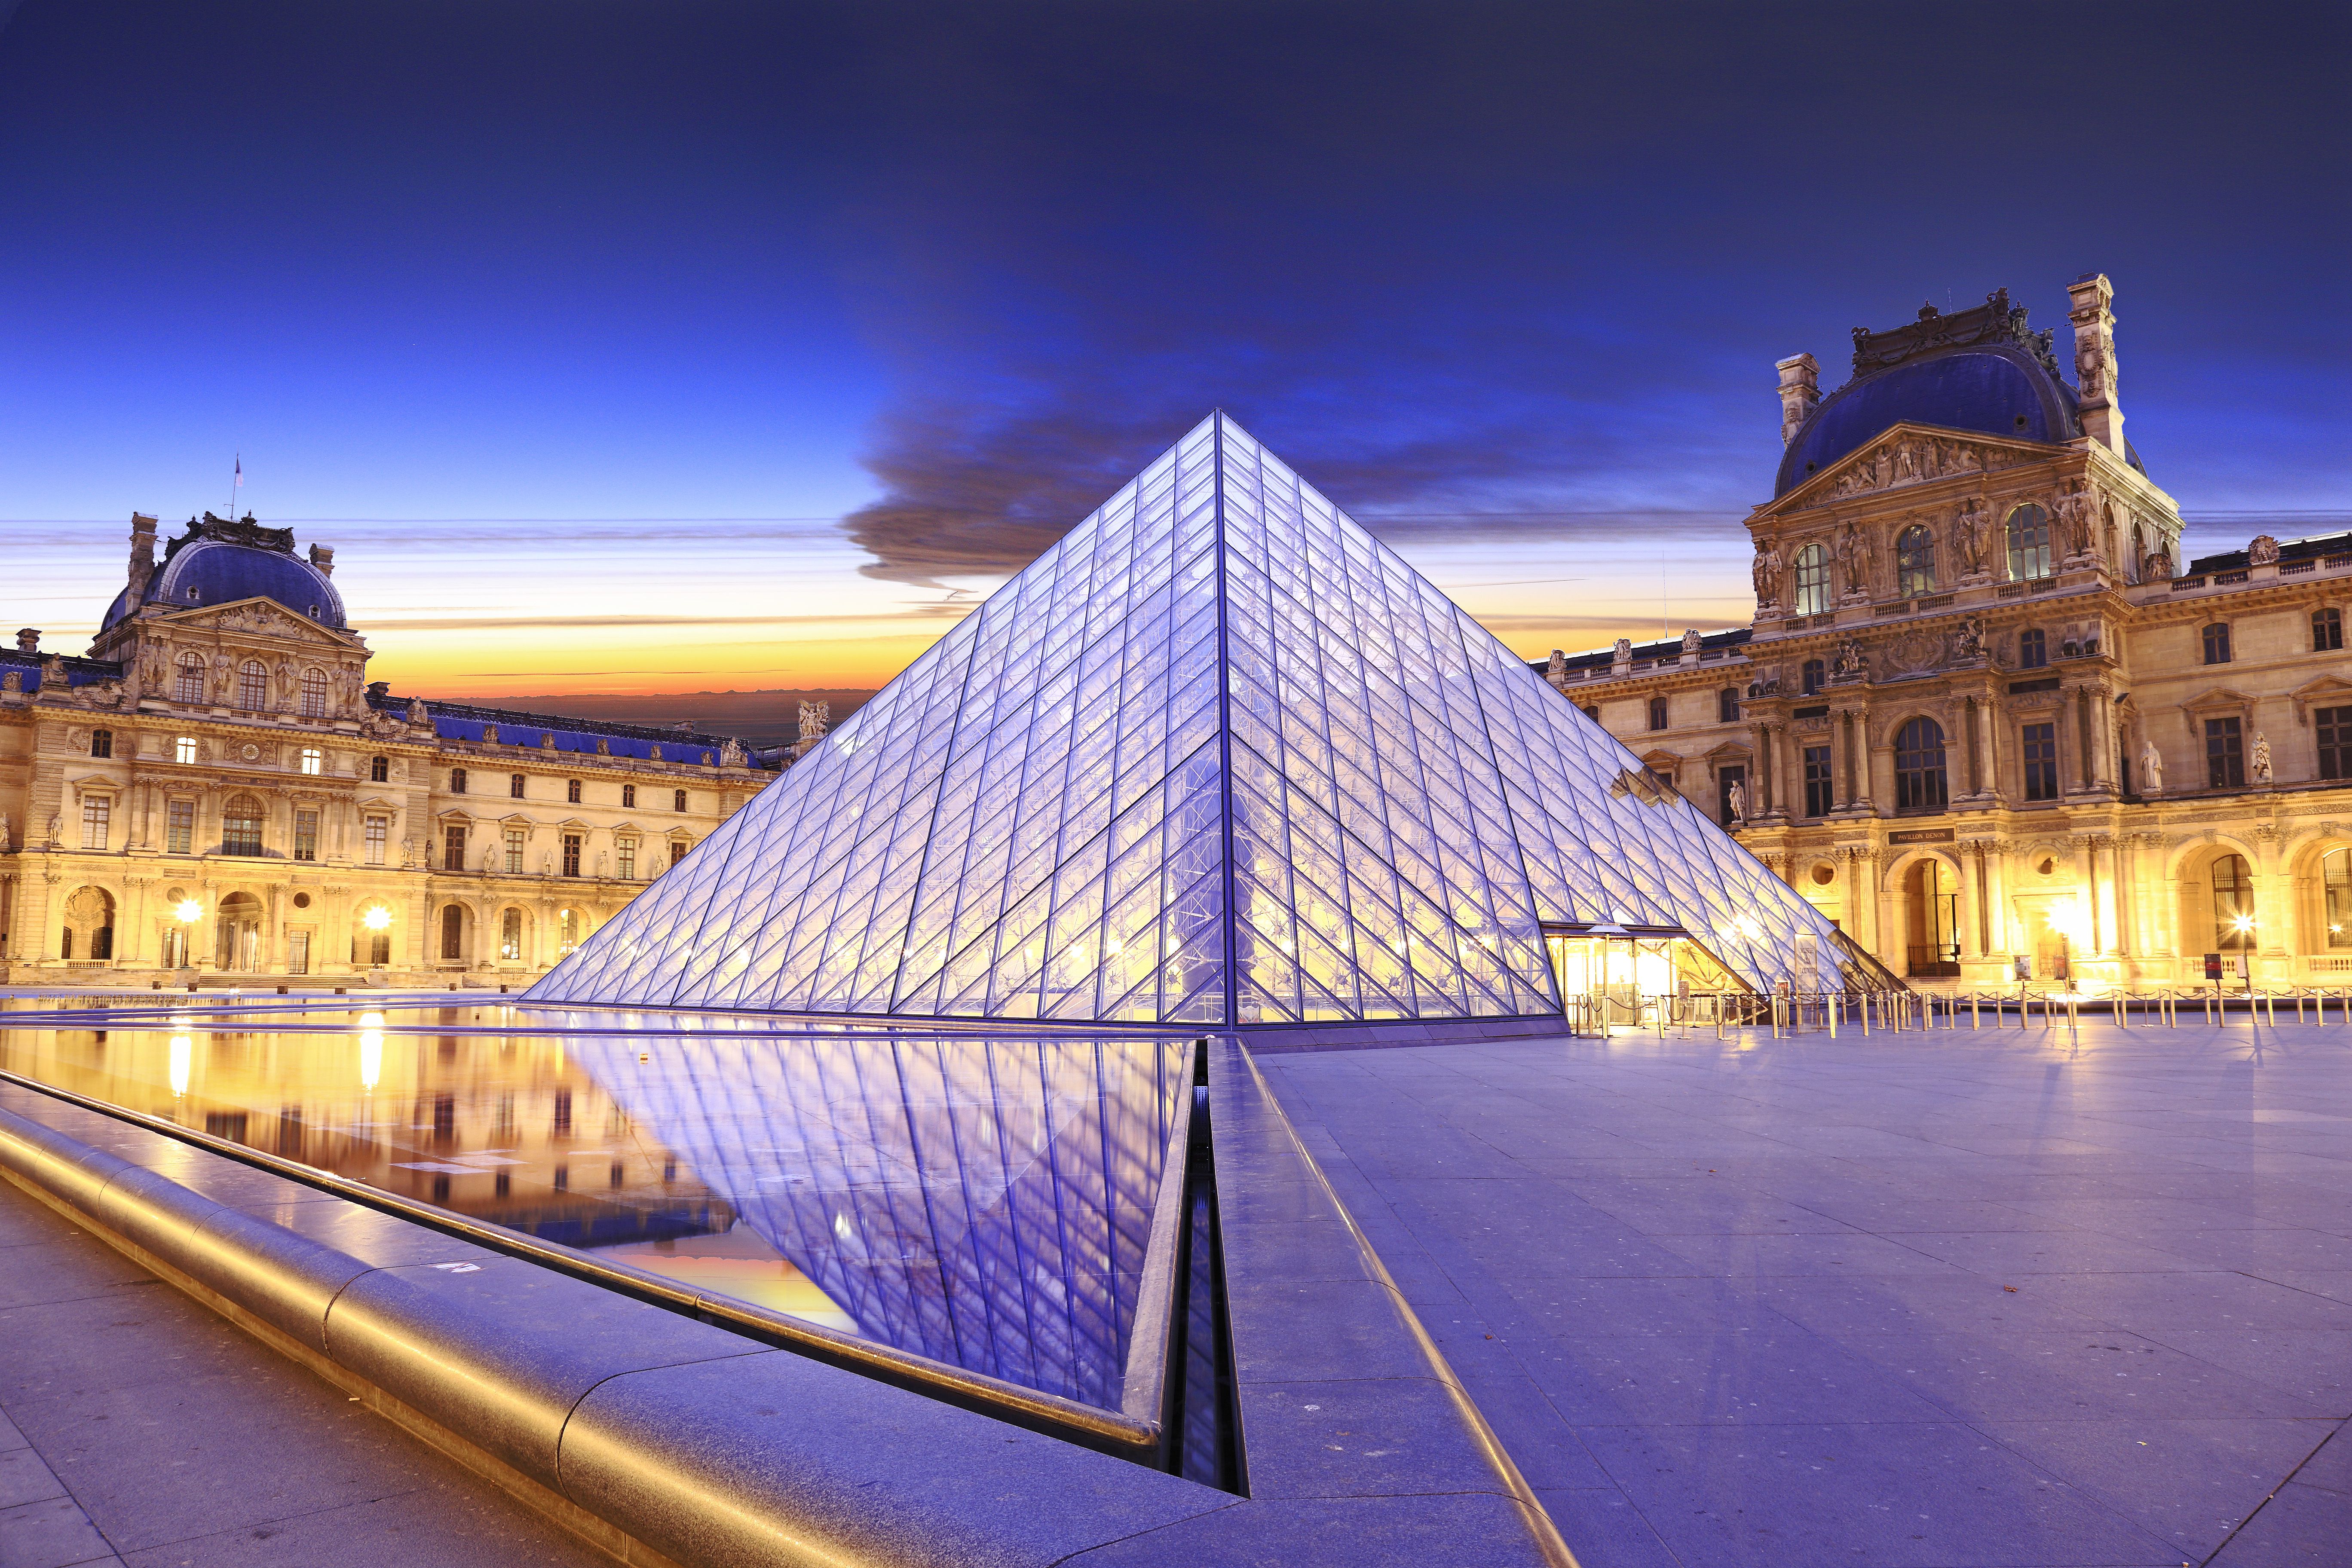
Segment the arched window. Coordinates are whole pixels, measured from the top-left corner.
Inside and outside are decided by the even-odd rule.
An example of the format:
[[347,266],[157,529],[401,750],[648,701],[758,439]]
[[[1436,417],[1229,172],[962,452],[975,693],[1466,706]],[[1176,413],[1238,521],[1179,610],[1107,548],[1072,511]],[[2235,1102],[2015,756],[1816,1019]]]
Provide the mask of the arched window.
[[2324,857],[2322,865],[2327,946],[2332,949],[2352,948],[2352,850],[2336,849]]
[[300,714],[306,718],[322,718],[328,715],[329,679],[321,669],[312,668],[305,672],[301,679]]
[[2255,944],[2255,910],[2253,883],[2250,868],[2242,855],[2228,854],[2216,858],[2211,869],[2216,947],[2222,951],[2251,952]]
[[2052,575],[2052,531],[2048,513],[2037,504],[2026,503],[2014,510],[2008,521],[2007,535],[2010,579],[2024,582]]
[[2130,554],[2124,563],[2127,582],[2136,584],[2140,581],[2145,566],[2147,552],[2143,527],[2136,521],[2131,527],[2131,544]]
[[1830,555],[1826,545],[1816,542],[1803,547],[1797,554],[1793,573],[1795,610],[1800,616],[1823,613],[1831,609],[1830,572]]
[[1897,734],[1895,761],[1896,804],[1897,811],[1933,811],[1944,809],[1948,803],[1945,737],[1940,726],[1933,720],[1921,715],[1907,721]]
[[522,958],[523,916],[521,910],[509,907],[501,915],[499,957],[504,962],[520,962]]
[[185,703],[200,703],[205,701],[205,661],[201,655],[189,650],[180,655],[177,660],[174,692],[174,700]]
[[250,711],[258,711],[267,709],[268,701],[268,668],[258,660],[249,659],[243,662],[239,668],[237,693],[237,708]]
[[1668,727],[1668,701],[1664,696],[1650,698],[1648,704],[1648,728],[1653,731],[1663,731]]
[[230,797],[223,806],[223,835],[222,854],[259,857],[263,852],[263,827],[265,809],[261,802],[252,795],[241,794]]
[[1906,598],[1933,593],[1936,587],[1935,550],[1932,533],[1926,526],[1916,524],[1904,530],[1898,537],[1896,546],[1897,596]]

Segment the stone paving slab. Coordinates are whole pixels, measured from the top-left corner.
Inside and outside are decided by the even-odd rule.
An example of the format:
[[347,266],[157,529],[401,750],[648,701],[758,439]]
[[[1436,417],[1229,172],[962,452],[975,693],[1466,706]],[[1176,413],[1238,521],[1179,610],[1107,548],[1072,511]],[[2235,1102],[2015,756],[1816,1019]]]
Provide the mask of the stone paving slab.
[[1912,1031],[1844,1039],[1630,1036],[1269,1056],[1260,1065],[1309,1149],[1588,1568],[1860,1563],[1939,1567],[2352,1563],[2352,1029],[2233,1026]]

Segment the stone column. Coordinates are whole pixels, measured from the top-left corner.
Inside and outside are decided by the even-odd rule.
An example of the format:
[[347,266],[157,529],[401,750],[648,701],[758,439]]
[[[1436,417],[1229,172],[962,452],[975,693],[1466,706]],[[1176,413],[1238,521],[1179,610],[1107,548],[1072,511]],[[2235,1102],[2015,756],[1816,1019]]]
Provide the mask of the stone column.
[[2093,834],[2089,857],[2095,870],[2104,861],[2108,872],[2095,889],[2094,903],[2095,926],[2099,934],[2098,952],[2102,957],[2119,958],[2126,950],[2125,933],[2120,922],[2119,905],[2120,857],[2117,852],[2117,839],[2109,834]]
[[2077,881],[2079,912],[2087,930],[2080,956],[2088,958],[2103,951],[2099,916],[2099,880],[2095,836],[2087,833],[2070,835],[2069,843],[2074,851]]
[[1979,704],[1973,695],[1965,698],[1962,714],[1965,749],[1965,778],[1968,795],[1973,797],[1982,793],[1982,772],[1979,742]]
[[1759,723],[1754,726],[1757,764],[1754,771],[1751,807],[1755,816],[1769,816],[1773,811],[1776,794],[1773,784],[1772,725]]

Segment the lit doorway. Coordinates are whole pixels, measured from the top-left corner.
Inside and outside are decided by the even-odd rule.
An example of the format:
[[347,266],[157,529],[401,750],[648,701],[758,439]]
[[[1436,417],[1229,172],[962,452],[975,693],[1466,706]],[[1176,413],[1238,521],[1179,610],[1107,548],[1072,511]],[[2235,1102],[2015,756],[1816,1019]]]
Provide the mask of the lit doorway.
[[1913,978],[1958,977],[1960,972],[1958,939],[1959,882],[1955,872],[1937,857],[1926,856],[1913,865],[1904,878],[1907,920],[1907,974]]

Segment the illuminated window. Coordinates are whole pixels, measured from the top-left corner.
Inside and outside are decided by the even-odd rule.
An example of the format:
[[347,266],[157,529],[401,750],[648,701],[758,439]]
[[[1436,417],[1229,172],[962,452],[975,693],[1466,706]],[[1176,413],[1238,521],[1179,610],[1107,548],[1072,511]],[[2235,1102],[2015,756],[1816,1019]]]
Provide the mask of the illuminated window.
[[557,919],[559,956],[569,953],[577,947],[579,937],[580,920],[572,910],[565,909],[558,910]]
[[2325,856],[2322,863],[2327,946],[2333,949],[2352,948],[2352,851],[2338,848]]
[[621,803],[624,808],[635,808],[636,805],[636,786],[633,784],[622,785],[622,798]]
[[526,837],[526,830],[520,828],[506,828],[503,833],[507,874],[519,875],[523,872]]
[[202,703],[205,700],[205,662],[202,656],[191,651],[184,653],[178,658],[175,674],[174,700],[184,703]]
[[176,763],[185,764],[194,763],[198,759],[198,745],[194,737],[182,736],[174,739],[174,759]]
[[499,959],[506,962],[520,962],[522,958],[522,938],[523,920],[522,911],[509,907],[502,912],[500,925]]
[[1934,538],[1927,526],[1916,524],[1901,531],[1896,543],[1897,595],[1906,598],[1933,593],[1936,585]]
[[222,853],[234,856],[260,856],[263,852],[263,828],[265,809],[260,800],[252,795],[241,794],[231,797],[223,806],[223,832]]
[[86,849],[103,850],[108,847],[110,815],[110,799],[98,795],[86,795],[83,802],[82,823],[82,847]]
[[370,814],[364,818],[365,863],[372,866],[385,865],[389,831],[389,819],[386,816]]
[[301,750],[299,764],[301,773],[316,775],[322,773],[323,763],[323,753],[320,748],[306,747]]
[[196,803],[187,800],[173,800],[167,803],[166,849],[168,853],[182,854],[192,853]]
[[259,660],[247,660],[239,668],[236,707],[247,710],[257,711],[268,708],[268,669]]
[[2007,527],[2009,574],[2013,581],[2028,581],[2051,576],[2053,557],[2051,521],[2048,513],[2039,506],[2029,502],[2011,513]]
[[1796,612],[1801,615],[1822,614],[1831,608],[1830,573],[1830,555],[1826,546],[1818,542],[1806,545],[1796,556],[1793,576],[1795,593],[1794,601]]
[[441,958],[446,962],[461,960],[463,955],[462,941],[463,933],[463,910],[462,906],[453,903],[444,907],[442,921],[441,943]]
[[2244,858],[2234,853],[2218,857],[2212,864],[2211,879],[2217,947],[2223,951],[2250,952],[2255,945],[2255,906],[2252,873]]
[[300,713],[302,717],[315,719],[326,717],[328,713],[329,693],[328,678],[322,670],[312,668],[302,674],[300,689]]
[[294,815],[295,827],[293,858],[298,861],[315,861],[317,858],[317,847],[319,813],[314,809],[298,809]]

